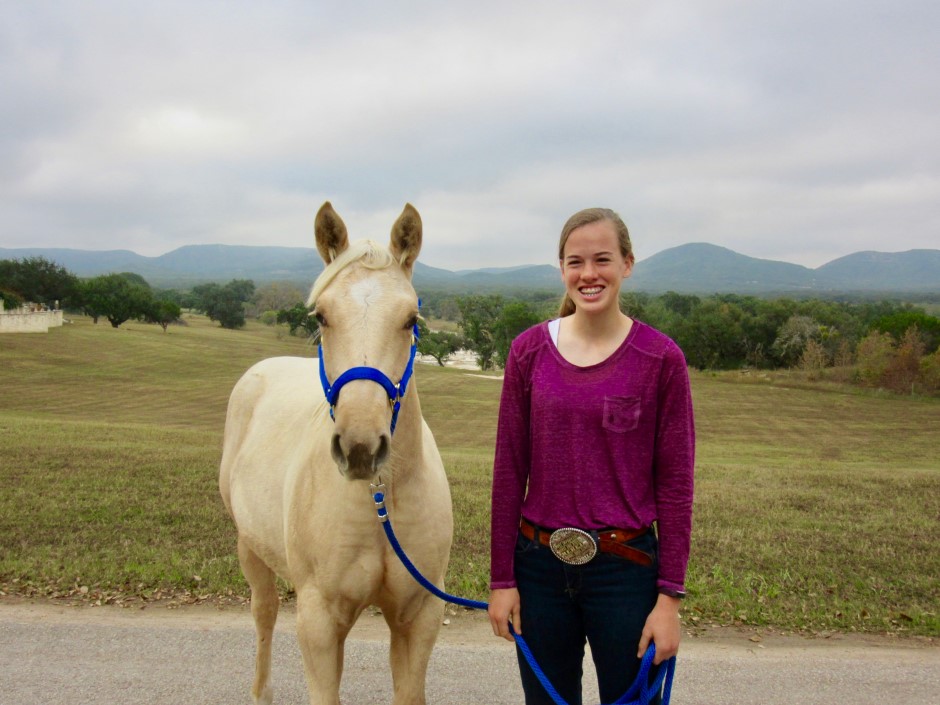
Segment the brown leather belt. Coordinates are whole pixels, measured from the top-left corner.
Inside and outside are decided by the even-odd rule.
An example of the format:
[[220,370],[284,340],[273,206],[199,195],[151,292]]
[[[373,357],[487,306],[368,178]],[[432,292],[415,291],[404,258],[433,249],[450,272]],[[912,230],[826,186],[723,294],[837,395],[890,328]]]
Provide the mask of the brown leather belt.
[[[649,532],[649,527],[633,530],[609,528],[588,533],[596,534],[595,540],[600,551],[611,553],[641,565],[650,566],[653,562],[652,556],[645,552],[624,543],[641,536]],[[520,531],[528,540],[538,540],[542,545],[550,546],[551,537],[553,530],[538,527],[523,517],[520,523]]]

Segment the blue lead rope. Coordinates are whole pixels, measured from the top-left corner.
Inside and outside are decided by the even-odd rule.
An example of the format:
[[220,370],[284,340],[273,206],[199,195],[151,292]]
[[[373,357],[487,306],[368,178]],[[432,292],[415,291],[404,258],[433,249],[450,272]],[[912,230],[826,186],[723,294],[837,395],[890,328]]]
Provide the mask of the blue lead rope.
[[[611,705],[647,705],[656,694],[663,690],[662,705],[669,705],[676,660],[675,655],[663,663],[651,682],[648,675],[655,656],[655,646],[652,642],[643,656],[637,676],[628,690]],[[391,546],[403,564],[416,581],[435,596],[447,602],[473,609],[487,610],[488,603],[447,594],[428,581],[418,570],[405,553],[393,531],[385,503],[384,485],[370,485],[378,517]],[[556,705],[568,705],[553,686],[536,661],[528,645],[521,635],[515,633],[510,622],[509,629],[521,652],[537,678]]]

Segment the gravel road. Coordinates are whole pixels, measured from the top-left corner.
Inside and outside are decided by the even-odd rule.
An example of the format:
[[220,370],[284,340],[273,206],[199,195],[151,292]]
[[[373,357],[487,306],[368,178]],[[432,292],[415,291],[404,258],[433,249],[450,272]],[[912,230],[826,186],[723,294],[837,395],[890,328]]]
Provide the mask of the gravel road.
[[[72,607],[0,600],[0,705],[107,705],[248,704],[254,644],[253,628],[247,608],[136,609]],[[764,637],[759,644],[738,634],[685,638],[680,653],[672,701],[674,705],[824,705],[883,705],[888,702],[909,705],[939,705],[940,694],[940,647],[919,642],[833,638]],[[511,644],[492,637],[482,614],[459,615],[443,628],[430,665],[427,690],[429,704],[446,705],[523,703]],[[341,696],[345,704],[391,702],[391,686],[387,663],[387,630],[380,616],[364,615],[348,640]],[[292,612],[285,608],[279,620],[274,661],[275,703],[301,705],[307,701]],[[587,672],[585,703],[597,703],[596,691]]]

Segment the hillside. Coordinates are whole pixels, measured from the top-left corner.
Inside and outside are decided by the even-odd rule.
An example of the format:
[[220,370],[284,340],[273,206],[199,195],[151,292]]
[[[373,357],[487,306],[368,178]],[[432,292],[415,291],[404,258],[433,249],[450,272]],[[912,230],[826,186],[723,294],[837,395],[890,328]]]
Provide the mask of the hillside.
[[[732,292],[745,294],[906,293],[937,293],[940,288],[940,250],[915,250],[898,253],[860,252],[845,256],[814,269],[784,262],[750,257],[709,243],[692,243],[665,250],[637,263],[625,290],[655,292],[674,291],[688,293]],[[254,280],[256,284],[287,280],[307,287],[322,270],[323,264],[314,248],[214,245],[189,245],[152,258],[124,250],[96,251],[40,248],[0,249],[0,260],[40,256],[62,265],[80,277],[126,271],[138,273],[157,287],[183,288],[207,281],[226,281],[236,278]],[[561,291],[561,283],[557,268],[546,265],[452,271],[429,266],[419,261],[415,268],[415,284],[419,289],[452,291],[457,293],[535,290]]]
[[855,287],[863,283],[869,288],[879,289],[918,288],[925,286],[934,291],[940,290],[940,250],[919,249],[900,253],[884,253],[872,251],[859,252],[836,259],[816,269],[822,279],[834,287]]
[[636,266],[629,285],[633,290],[648,291],[726,292],[753,293],[774,291],[813,290],[817,284],[817,276],[814,270],[795,264],[749,257],[725,248],[705,243],[692,243],[663,251],[644,260]]

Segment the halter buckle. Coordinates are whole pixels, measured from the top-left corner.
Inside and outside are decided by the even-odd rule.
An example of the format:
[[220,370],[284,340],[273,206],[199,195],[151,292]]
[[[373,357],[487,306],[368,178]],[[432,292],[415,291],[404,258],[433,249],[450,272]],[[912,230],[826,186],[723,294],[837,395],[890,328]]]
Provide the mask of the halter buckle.
[[370,483],[370,490],[377,512],[379,521],[383,523],[388,521],[388,513],[385,504],[385,497],[386,489],[384,484],[380,480],[378,484]]

